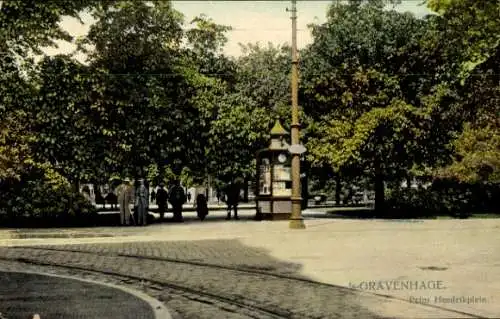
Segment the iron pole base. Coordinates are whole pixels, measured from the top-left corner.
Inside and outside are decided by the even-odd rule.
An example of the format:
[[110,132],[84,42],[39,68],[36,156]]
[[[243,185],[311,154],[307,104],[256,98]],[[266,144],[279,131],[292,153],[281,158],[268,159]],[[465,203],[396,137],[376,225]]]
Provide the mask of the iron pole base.
[[306,229],[305,224],[302,216],[301,211],[302,198],[299,196],[292,196],[291,201],[292,199],[292,211],[291,215],[289,219],[289,228],[292,229]]
[[299,219],[290,219],[289,222],[289,228],[292,229],[305,229],[306,227],[303,219],[301,218],[297,218]]

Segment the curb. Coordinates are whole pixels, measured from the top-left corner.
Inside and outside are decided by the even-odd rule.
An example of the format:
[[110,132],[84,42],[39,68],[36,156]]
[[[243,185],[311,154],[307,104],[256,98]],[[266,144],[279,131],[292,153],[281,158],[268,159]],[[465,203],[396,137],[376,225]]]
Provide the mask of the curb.
[[149,304],[153,312],[155,319],[174,319],[166,306],[158,300],[144,293],[137,290],[113,284],[96,281],[88,279],[82,279],[82,278],[64,275],[50,274],[50,273],[31,271],[17,271],[1,270],[2,272],[9,273],[21,273],[39,275],[59,278],[79,281],[102,286],[106,286],[110,288],[117,289],[122,291],[144,301]]

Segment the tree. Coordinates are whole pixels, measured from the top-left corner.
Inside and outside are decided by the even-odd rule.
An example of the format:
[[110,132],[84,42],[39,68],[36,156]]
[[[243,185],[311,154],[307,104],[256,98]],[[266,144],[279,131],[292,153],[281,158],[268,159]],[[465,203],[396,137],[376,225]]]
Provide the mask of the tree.
[[2,1],[0,8],[0,76],[0,140],[0,198],[2,213],[6,212],[9,217],[17,217],[27,215],[42,216],[80,211],[85,203],[76,201],[75,195],[69,187],[68,181],[51,162],[39,156],[33,151],[39,141],[33,119],[35,115],[43,117],[48,114],[35,114],[31,106],[38,104],[37,96],[39,88],[35,80],[37,71],[31,54],[41,54],[40,47],[54,45],[54,40],[61,39],[70,40],[70,36],[62,30],[59,24],[63,15],[78,17],[79,11],[92,5],[90,1],[63,1],[43,3],[32,1]]
[[488,59],[488,57],[495,53],[496,49],[500,44],[500,3],[495,0],[485,0],[481,1],[465,0],[427,0],[427,6],[440,15],[439,23],[440,40],[446,40],[448,54],[453,55],[456,63],[460,66],[461,73],[459,79],[464,80],[468,77],[477,65]]
[[34,103],[33,97],[36,93],[36,87],[30,82],[33,75],[34,63],[29,53],[41,53],[40,48],[44,46],[53,45],[55,40],[60,39],[70,40],[69,34],[61,29],[59,25],[63,15],[78,17],[79,11],[89,6],[91,2],[87,1],[64,1],[44,3],[33,1],[7,1],[2,2],[0,9],[0,65],[0,116],[2,120],[0,127],[0,178],[19,177],[24,169],[28,166],[37,165],[46,169],[48,174],[52,175],[52,169],[48,163],[41,163],[35,162],[31,152],[31,145],[35,137],[30,130],[31,119],[28,106]]
[[208,167],[212,175],[226,182],[236,177],[252,177],[255,170],[255,158],[257,150],[264,147],[269,137],[269,132],[270,123],[273,119],[268,116],[268,112],[262,107],[257,106],[255,102],[247,97],[237,93],[225,95],[218,103],[217,117],[211,121],[206,150],[209,161]]
[[25,110],[23,110],[24,102],[28,97],[30,88],[19,74],[18,69],[13,59],[3,55],[0,59],[2,73],[0,75],[0,116],[2,120],[0,123],[0,180],[12,178],[19,178],[24,166],[23,158],[28,158],[30,154],[29,143],[29,137],[25,131],[28,124]]
[[309,127],[309,160],[316,166],[331,165],[338,174],[343,170],[363,172],[374,178],[376,195],[376,209],[380,211],[384,208],[384,182],[407,176],[412,167],[425,161],[421,154],[431,154],[433,150],[425,151],[426,145],[421,143],[427,128],[431,111],[420,98],[436,84],[432,76],[421,76],[428,70],[439,65],[440,59],[429,59],[431,54],[420,55],[419,41],[427,28],[427,21],[418,19],[410,14],[383,10],[383,3],[376,2],[363,5],[332,5],[328,13],[328,20],[325,24],[312,27],[314,42],[304,53],[302,68],[304,112],[314,120]]
[[185,142],[197,137],[197,110],[190,102],[193,91],[190,81],[190,73],[197,72],[186,66],[184,58],[180,53],[183,34],[181,26],[182,22],[182,15],[173,9],[170,2],[141,2],[119,1],[113,5],[105,7],[99,7],[93,16],[98,20],[91,28],[87,37],[81,41],[80,48],[89,55],[89,61],[93,67],[104,70],[102,86],[102,93],[95,102],[95,106],[101,113],[101,118],[105,119],[105,124],[108,143],[107,148],[112,150],[109,161],[116,164],[119,172],[137,175],[144,175],[148,166],[156,163],[160,169],[177,161],[187,164],[200,156],[193,154],[199,149]]
[[199,73],[206,76],[221,79],[229,86],[234,85],[235,79],[236,65],[233,59],[231,59],[223,54],[222,50],[227,41],[226,33],[233,29],[229,26],[216,24],[213,20],[202,14],[191,21],[192,27],[186,31],[185,35],[188,45],[184,53],[189,61],[196,66]]
[[446,40],[445,53],[453,57],[452,64],[447,68],[455,74],[460,72],[460,77],[451,77],[441,85],[448,91],[454,91],[454,102],[448,104],[445,114],[450,114],[459,128],[454,130],[454,135],[443,148],[451,155],[448,162],[436,166],[436,177],[451,177],[463,182],[498,182],[498,160],[500,153],[497,137],[500,133],[498,125],[500,77],[499,79],[500,45],[500,2],[487,0],[483,1],[453,0],[446,1],[429,0],[426,5],[439,14],[432,31],[435,35],[434,40],[434,47]]
[[55,46],[55,39],[71,40],[69,33],[63,30],[59,24],[63,16],[68,16],[79,18],[79,13],[83,10],[92,6],[94,2],[86,0],[68,0],[41,2],[34,0],[21,1],[13,0],[3,0],[0,9],[0,25],[2,25],[2,30],[0,33],[0,42],[2,46],[2,50],[8,50],[13,53],[26,57],[32,52],[42,54],[40,47],[51,46]]
[[222,106],[220,101],[230,92],[236,81],[236,64],[234,59],[229,58],[222,53],[223,47],[227,41],[226,33],[231,30],[231,27],[217,24],[211,19],[204,15],[200,15],[191,21],[191,28],[184,34],[188,45],[182,52],[184,68],[184,73],[188,82],[191,97],[188,102],[197,110],[196,130],[189,143],[194,147],[202,151],[191,155],[190,168],[183,171],[185,183],[195,180],[199,183],[208,182],[209,175],[217,177],[218,171],[215,165],[211,165],[212,162],[219,163],[227,163],[228,159],[221,157],[217,147],[213,148],[211,144],[212,125],[214,120],[220,115]]
[[[258,44],[249,44],[244,45],[240,44],[243,54],[237,61],[238,69],[235,90],[241,94],[252,99],[259,106],[282,115],[288,114],[291,98],[290,87],[291,49],[286,46],[273,46],[270,42],[267,47],[263,47]],[[285,107],[288,113],[282,112]],[[286,116],[283,120],[290,116]]]
[[206,100],[216,100],[210,112],[206,113],[204,123],[209,123],[209,129],[206,137],[207,145],[206,150],[208,171],[213,176],[223,182],[227,182],[236,177],[253,178],[255,173],[256,152],[267,146],[271,126],[277,117],[285,123],[288,119],[288,104],[290,99],[289,56],[285,49],[270,45],[265,49],[256,44],[242,45],[243,55],[236,62],[236,71],[234,84],[224,87],[220,86],[217,94]]
[[460,107],[463,116],[464,128],[450,144],[449,146],[454,152],[453,162],[448,166],[438,168],[437,175],[441,177],[451,177],[463,182],[475,183],[480,182],[500,183],[500,117],[500,77],[500,48],[497,48],[497,52],[487,60],[479,65],[473,70],[474,74],[467,79],[461,91]]
[[[227,60],[223,55],[217,54],[225,40],[222,34],[229,29],[213,24],[210,19],[197,19],[197,26],[188,37],[196,53],[195,65],[199,66],[196,73],[190,72],[190,82],[195,89],[191,102],[199,111],[198,131],[200,140],[204,142],[203,148],[205,155],[197,172],[206,173],[223,182],[227,182],[235,177],[254,177],[256,151],[267,146],[270,126],[289,100],[289,67],[288,54],[281,48],[270,47],[266,48],[251,44],[244,46],[244,55],[235,61]],[[219,46],[205,45],[206,39],[216,39]],[[209,65],[202,63],[208,59],[220,61]]]
[[83,65],[67,56],[61,56],[47,57],[41,61],[38,80],[39,84],[38,99],[30,108],[31,126],[37,137],[37,141],[33,149],[39,161],[51,163],[56,170],[71,182],[76,183],[81,180],[94,181],[98,176],[106,177],[106,170],[101,164],[105,161],[106,149],[104,132],[105,128],[100,126],[100,113],[92,107],[92,100],[94,88],[91,77],[97,75],[88,67]]

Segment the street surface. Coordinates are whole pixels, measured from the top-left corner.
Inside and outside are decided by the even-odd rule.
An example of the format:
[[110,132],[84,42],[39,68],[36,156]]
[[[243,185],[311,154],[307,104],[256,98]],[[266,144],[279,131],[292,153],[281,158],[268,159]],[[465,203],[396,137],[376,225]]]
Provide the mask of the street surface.
[[[287,222],[252,222],[254,210],[242,210],[240,221],[224,221],[224,211],[211,213],[205,222],[196,221],[195,213],[187,213],[185,224],[164,223],[141,227],[100,227],[96,228],[0,230],[0,269],[9,270],[21,269],[89,277],[97,281],[110,282],[143,291],[164,303],[175,318],[372,318],[381,317],[414,318],[494,318],[500,316],[500,249],[497,244],[500,239],[500,219],[445,220],[353,220],[328,218],[320,208],[304,211],[307,229],[303,230],[289,230]],[[413,284],[400,288],[409,282],[420,284],[417,290]]]
[[141,319],[155,319],[154,314],[148,303],[120,290],[80,281],[43,275],[12,272],[0,272],[0,310],[7,319],[33,318],[36,314],[41,318],[61,319],[70,318],[93,319],[97,318],[104,319],[120,318]]

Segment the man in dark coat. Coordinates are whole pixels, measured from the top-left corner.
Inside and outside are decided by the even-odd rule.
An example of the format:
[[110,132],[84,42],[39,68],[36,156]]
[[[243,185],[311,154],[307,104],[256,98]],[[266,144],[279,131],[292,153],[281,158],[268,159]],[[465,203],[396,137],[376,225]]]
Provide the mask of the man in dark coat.
[[234,213],[234,219],[239,220],[237,208],[239,202],[240,196],[240,190],[241,186],[238,180],[234,180],[229,183],[229,184],[226,189],[226,197],[227,211],[227,215],[226,220],[230,220],[231,218],[231,212],[233,209]]
[[156,199],[158,207],[158,211],[160,215],[160,219],[163,220],[165,212],[166,212],[168,208],[168,204],[167,202],[168,198],[168,194],[166,190],[164,188],[164,183],[161,183],[156,195]]
[[201,193],[197,195],[196,202],[196,206],[197,216],[203,221],[208,214],[208,209],[207,200],[205,194]]
[[180,186],[180,182],[179,180],[175,180],[172,187],[169,192],[169,202],[171,203],[173,211],[175,221],[181,222],[183,221],[182,212],[183,205],[186,201],[186,196],[184,192],[184,189]]
[[116,194],[111,190],[110,189],[107,195],[106,194],[105,202],[111,204],[111,208],[114,209],[116,209],[118,204],[118,198]]
[[138,219],[137,221],[138,225],[143,225],[143,226],[147,225],[147,218],[149,203],[149,192],[145,184],[143,179],[139,179],[139,185],[136,190],[135,195],[135,203],[137,210]]
[[151,192],[151,203],[154,203],[156,200],[156,193],[154,187],[153,190]]

